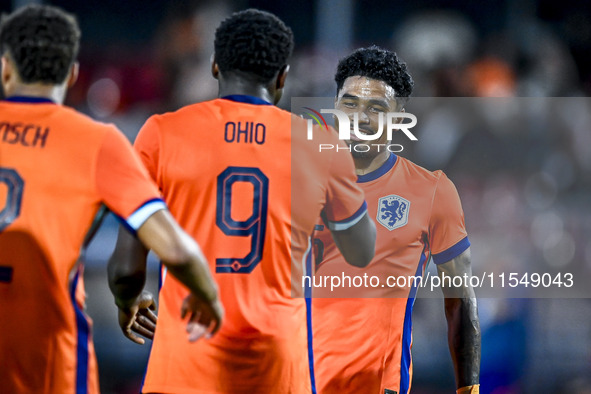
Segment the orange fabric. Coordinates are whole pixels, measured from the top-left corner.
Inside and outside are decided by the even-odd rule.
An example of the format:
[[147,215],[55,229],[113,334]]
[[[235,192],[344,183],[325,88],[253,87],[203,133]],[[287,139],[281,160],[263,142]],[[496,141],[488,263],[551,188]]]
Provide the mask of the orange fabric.
[[457,389],[456,392],[458,394],[479,394],[479,389],[480,385],[478,384],[475,385],[467,386]]
[[[126,218],[145,202],[159,196],[157,189],[125,138],[115,127],[99,123],[69,108],[49,103],[24,103],[0,102],[0,175],[12,174],[0,183],[0,210],[7,209],[0,216],[0,269],[12,271],[12,277],[0,282],[0,382],[4,391],[14,393],[38,393],[75,392],[76,374],[82,364],[77,358],[77,346],[88,345],[88,393],[98,393],[98,379],[90,331],[87,344],[77,342],[80,325],[90,326],[90,322],[81,314],[77,322],[72,290],[81,305],[80,289],[72,289],[77,260],[83,240],[102,201],[121,217]],[[21,212],[17,215],[5,214],[19,208]],[[20,187],[14,182],[17,177],[23,180]]]
[[[377,235],[375,256],[369,266],[363,269],[349,266],[343,260],[326,228],[315,233],[315,244],[324,246],[323,255],[317,259],[316,279],[327,275],[374,276],[380,278],[380,285],[354,288],[342,287],[334,290],[324,287],[313,287],[312,316],[316,380],[318,392],[326,394],[348,392],[383,393],[386,388],[400,393],[401,360],[405,346],[409,362],[407,389],[412,379],[412,361],[410,357],[411,335],[411,316],[414,294],[410,292],[410,287],[388,287],[387,277],[423,275],[429,254],[443,252],[453,247],[466,237],[463,213],[458,195],[451,181],[440,171],[430,172],[403,158],[397,157],[392,168],[376,179],[359,184],[365,192],[369,215],[376,221]],[[383,200],[390,201],[405,201],[405,209],[390,212],[397,220],[389,220]],[[405,323],[408,336],[404,342]],[[398,196],[400,200],[387,196]]]
[[[198,241],[211,266],[226,312],[224,324],[214,338],[188,344],[184,323],[180,318],[180,305],[188,290],[171,276],[166,276],[159,296],[159,319],[150,357],[143,392],[170,393],[309,393],[311,385],[308,364],[305,301],[301,298],[292,298],[292,269],[300,273],[313,230],[321,209],[326,208],[332,220],[343,220],[354,214],[363,203],[363,193],[356,185],[352,160],[348,155],[318,154],[318,141],[306,141],[306,121],[270,105],[260,105],[218,99],[185,107],[176,112],[150,118],[137,136],[135,147],[158,184],[171,211],[182,227]],[[245,224],[229,223],[247,220],[255,216],[254,231],[244,236],[232,235],[222,230],[219,220],[233,228],[245,228]],[[336,132],[317,132],[321,141],[337,143]],[[240,261],[250,253],[260,256],[261,260]],[[266,223],[253,212],[267,209]],[[265,227],[263,243],[253,243],[253,237],[261,237]],[[250,273],[237,271],[251,269]]]

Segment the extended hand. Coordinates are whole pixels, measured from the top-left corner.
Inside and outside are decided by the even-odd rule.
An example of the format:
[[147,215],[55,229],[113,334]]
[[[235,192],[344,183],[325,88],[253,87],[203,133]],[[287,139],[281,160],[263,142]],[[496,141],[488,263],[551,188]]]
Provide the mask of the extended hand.
[[148,339],[152,340],[154,336],[157,321],[157,317],[155,313],[156,306],[152,294],[146,291],[143,291],[130,306],[123,307],[119,307],[119,324],[125,336],[132,341],[138,344],[144,344],[145,340],[137,335],[138,334]]
[[186,330],[189,335],[189,341],[194,342],[201,338],[204,334],[208,338],[215,334],[220,328],[224,312],[223,308],[219,300],[209,301],[203,300],[190,293],[183,302],[181,309],[181,319],[189,315],[189,319]]

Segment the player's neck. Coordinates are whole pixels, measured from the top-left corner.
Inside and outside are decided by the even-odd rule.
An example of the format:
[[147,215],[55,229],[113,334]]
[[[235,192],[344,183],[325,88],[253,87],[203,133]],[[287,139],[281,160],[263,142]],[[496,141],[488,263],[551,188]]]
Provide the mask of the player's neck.
[[380,168],[388,159],[391,153],[387,151],[384,151],[379,153],[379,154],[372,158],[354,158],[354,162],[356,170],[356,175],[364,175],[372,172]]
[[234,78],[228,81],[223,81],[219,78],[219,90],[218,97],[222,97],[232,95],[245,95],[257,97],[273,104],[275,101],[272,93],[267,86],[254,82],[242,80],[237,78]]
[[12,88],[6,91],[6,96],[11,97],[18,96],[47,98],[58,104],[62,104],[64,100],[66,92],[65,86],[59,85],[53,85],[37,83],[27,84],[21,84],[13,85]]

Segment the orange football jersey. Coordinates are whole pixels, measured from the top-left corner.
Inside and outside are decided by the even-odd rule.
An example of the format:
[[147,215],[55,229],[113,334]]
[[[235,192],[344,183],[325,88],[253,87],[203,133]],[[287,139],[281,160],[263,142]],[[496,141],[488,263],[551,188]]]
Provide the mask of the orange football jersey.
[[315,240],[317,251],[316,279],[326,276],[373,277],[379,278],[379,284],[367,282],[358,287],[347,287],[347,281],[337,288],[319,287],[322,283],[317,280],[313,289],[312,318],[316,381],[319,393],[392,393],[405,394],[409,393],[412,374],[411,345],[412,341],[412,323],[411,316],[417,290],[416,282],[411,280],[388,283],[388,278],[422,276],[431,256],[435,264],[445,263],[463,253],[469,246],[460,199],[452,182],[440,171],[431,172],[401,157],[391,154],[386,163],[372,173],[359,176],[358,181],[365,193],[369,215],[375,220],[377,231],[375,257],[366,268],[358,268],[347,265],[339,253],[329,233],[322,225],[318,225]]
[[345,228],[357,222],[365,212],[363,193],[357,184],[351,155],[318,152],[318,142],[338,143],[336,131],[318,129],[313,142],[306,139],[307,121],[255,97],[236,95],[184,107],[178,111],[150,118],[137,136],[135,147],[158,185],[171,211],[182,227],[198,241],[210,263],[226,313],[222,329],[212,338],[189,345],[179,313],[181,302],[189,292],[175,278],[165,275],[159,297],[159,318],[143,388],[144,392],[181,393],[311,393],[312,387],[309,363],[306,306],[300,283],[304,262],[310,256],[311,238],[316,220],[323,209],[329,221]]
[[0,387],[0,391],[10,393],[98,393],[98,376],[91,338],[90,322],[81,308],[81,266],[76,263],[86,234],[101,203],[105,204],[135,230],[156,210],[165,207],[154,184],[127,140],[114,126],[99,123],[71,109],[41,98],[15,97],[0,103]]

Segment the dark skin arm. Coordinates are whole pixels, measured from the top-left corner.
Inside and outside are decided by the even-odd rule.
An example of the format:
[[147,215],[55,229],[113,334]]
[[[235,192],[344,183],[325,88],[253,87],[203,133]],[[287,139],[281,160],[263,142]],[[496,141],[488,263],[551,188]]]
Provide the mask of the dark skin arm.
[[223,309],[217,297],[217,287],[212,278],[205,258],[196,242],[180,228],[166,209],[154,213],[138,230],[136,239],[124,229],[120,230],[115,250],[109,261],[108,271],[110,288],[115,298],[115,302],[119,309],[119,323],[125,335],[133,341],[139,343],[144,342],[133,333],[141,334],[149,338],[153,335],[155,319],[153,314],[154,304],[151,294],[142,290],[145,283],[147,248],[151,249],[161,260],[169,272],[188,288],[191,293],[185,300],[181,309],[181,317],[190,316],[187,328],[189,340],[194,341],[206,334],[212,335],[219,329],[223,313]]
[[157,319],[154,313],[155,303],[152,294],[143,290],[146,278],[146,261],[148,250],[121,226],[116,247],[108,263],[108,272],[109,286],[119,310],[118,315],[118,320],[124,335],[135,343],[144,344],[145,340],[135,334],[139,334],[149,339],[153,339]]
[[[445,311],[448,327],[448,342],[455,373],[456,388],[479,384],[481,349],[481,336],[476,297],[473,289],[468,282],[467,286],[457,287],[442,287],[445,300]],[[471,266],[470,250],[469,248],[454,259],[437,266],[440,278],[444,275],[453,277],[457,276],[472,275]]]
[[[331,231],[331,233],[336,245],[347,262],[354,266],[363,268],[367,266],[373,258],[375,253],[375,246],[376,230],[374,222],[370,218],[366,212],[364,215],[356,224],[345,230],[339,231]],[[329,223],[328,222],[323,212],[321,215],[325,223]]]

